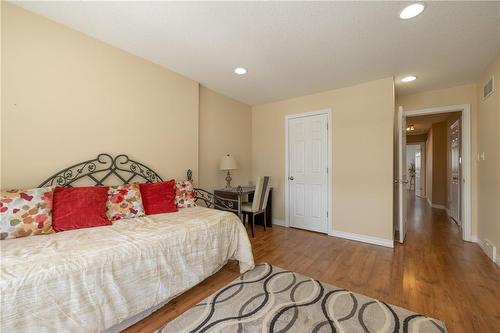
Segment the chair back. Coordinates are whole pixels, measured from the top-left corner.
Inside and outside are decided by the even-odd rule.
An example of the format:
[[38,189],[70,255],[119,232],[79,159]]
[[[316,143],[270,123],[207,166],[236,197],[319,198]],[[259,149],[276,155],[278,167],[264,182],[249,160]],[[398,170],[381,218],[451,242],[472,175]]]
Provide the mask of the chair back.
[[255,212],[264,210],[266,207],[268,199],[270,187],[270,176],[265,176],[257,178],[256,187],[252,204],[252,211]]

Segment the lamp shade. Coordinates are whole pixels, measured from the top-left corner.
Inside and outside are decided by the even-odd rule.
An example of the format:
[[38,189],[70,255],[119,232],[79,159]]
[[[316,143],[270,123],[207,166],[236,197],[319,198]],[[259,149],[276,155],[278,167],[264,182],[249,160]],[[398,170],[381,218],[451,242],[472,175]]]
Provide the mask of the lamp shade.
[[237,163],[235,159],[232,155],[228,154],[221,159],[220,166],[220,170],[232,170],[237,169]]

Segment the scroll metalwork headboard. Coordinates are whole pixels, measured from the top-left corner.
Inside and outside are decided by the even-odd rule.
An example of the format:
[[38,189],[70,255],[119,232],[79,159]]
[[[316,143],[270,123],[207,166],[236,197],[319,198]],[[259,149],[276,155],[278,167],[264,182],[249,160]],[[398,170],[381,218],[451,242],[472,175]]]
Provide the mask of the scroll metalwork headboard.
[[[194,188],[195,196],[195,202],[198,204],[202,203],[205,206],[209,208],[214,208],[220,210],[229,211],[237,214],[241,218],[242,191],[242,186],[237,186],[237,198],[235,199],[224,198],[217,195],[206,190],[199,188]],[[189,169],[187,172],[187,179],[192,181],[192,170]]]
[[120,154],[113,158],[110,154],[104,153],[100,153],[96,159],[89,160],[73,165],[62,170],[47,179],[38,186],[41,187],[56,185],[66,187],[71,187],[74,182],[81,180],[89,181],[94,185],[104,185],[105,180],[112,176],[116,177],[124,184],[134,181],[143,182],[159,182],[163,179],[153,170],[142,163],[132,160],[126,154]]
[[[120,154],[113,158],[111,154],[101,153],[95,159],[84,161],[66,168],[58,172],[41,183],[39,187],[53,186],[72,187],[73,183],[80,181],[90,182],[90,185],[106,185],[105,180],[109,181],[111,177],[117,178],[123,185],[133,181],[150,183],[163,181],[161,177],[153,170],[147,166],[141,163],[130,159],[126,154]],[[202,189],[195,188],[195,202],[202,202],[206,207],[233,212],[241,217],[241,187],[238,187],[238,199],[230,199],[222,198]],[[187,170],[187,179],[192,181],[192,170]]]

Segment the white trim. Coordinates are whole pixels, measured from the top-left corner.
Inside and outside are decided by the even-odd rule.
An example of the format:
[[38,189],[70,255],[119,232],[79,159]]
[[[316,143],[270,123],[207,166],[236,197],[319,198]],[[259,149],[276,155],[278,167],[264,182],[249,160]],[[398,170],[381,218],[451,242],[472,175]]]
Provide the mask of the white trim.
[[280,219],[273,219],[272,222],[273,225],[284,226],[282,227],[287,227],[287,226],[284,220]]
[[471,166],[472,157],[471,154],[471,109],[470,104],[461,104],[441,107],[422,109],[418,110],[404,111],[407,117],[452,112],[461,112],[462,118],[462,182],[461,187],[462,191],[461,199],[462,203],[461,206],[462,232],[462,238],[466,241],[472,241],[472,217],[471,208],[472,202],[471,197],[472,189]]
[[429,206],[433,208],[445,210],[447,211],[446,207],[444,205],[434,204],[431,202],[429,198],[427,198],[427,202]]
[[446,211],[446,207],[443,205],[435,204],[431,204],[431,207],[434,208],[444,210]]
[[482,250],[485,255],[492,261],[497,265],[500,267],[500,258],[497,254],[496,248],[492,243],[493,247],[493,251],[492,256],[490,256],[485,246],[485,241],[480,239],[476,236],[475,235],[471,237],[472,241],[476,242]]
[[394,242],[393,240],[385,239],[369,236],[358,234],[348,232],[332,230],[329,234],[330,236],[342,238],[361,242],[392,248],[394,247]]
[[288,227],[290,226],[289,217],[289,184],[288,180],[289,174],[289,163],[288,140],[289,129],[288,124],[290,119],[326,114],[327,116],[327,125],[328,131],[327,135],[328,175],[328,193],[327,204],[328,208],[327,227],[327,235],[333,230],[333,200],[334,196],[333,189],[333,123],[332,110],[329,108],[326,109],[285,116],[285,217],[284,226]]
[[394,157],[394,161],[397,166],[397,181],[396,189],[397,196],[396,213],[397,219],[396,228],[398,231],[397,239],[400,243],[404,243],[407,229],[407,220],[406,222],[407,213],[406,200],[408,195],[406,185],[407,180],[406,151],[406,118],[402,105],[398,109],[397,116],[396,141],[398,145],[398,154]]

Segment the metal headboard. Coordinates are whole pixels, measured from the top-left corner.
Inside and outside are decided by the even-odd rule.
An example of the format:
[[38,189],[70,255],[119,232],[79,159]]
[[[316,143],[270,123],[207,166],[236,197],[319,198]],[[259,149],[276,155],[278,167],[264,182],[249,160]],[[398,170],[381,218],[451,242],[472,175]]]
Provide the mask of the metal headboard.
[[[150,183],[163,181],[161,177],[152,169],[141,163],[130,159],[126,154],[120,154],[113,158],[109,153],[101,153],[95,159],[84,161],[66,168],[58,172],[41,183],[39,187],[53,186],[72,187],[72,184],[83,179],[97,186],[101,185],[105,185],[105,181],[111,176],[116,176],[124,185],[133,181]],[[206,207],[233,212],[241,217],[241,205],[242,189],[239,185],[237,192],[237,199],[233,199],[223,198],[200,188],[194,188],[195,194],[195,202],[203,202]],[[192,170],[187,170],[187,179],[192,180]]]
[[127,155],[123,154],[117,155],[114,159],[110,154],[104,153],[100,153],[96,159],[89,160],[73,165],[62,170],[47,179],[38,186],[40,187],[51,186],[55,185],[65,187],[71,187],[71,184],[82,179],[90,180],[95,185],[104,185],[104,181],[111,176],[115,176],[125,184],[132,181],[147,182],[159,182],[163,180],[155,171],[141,163],[130,159]]

